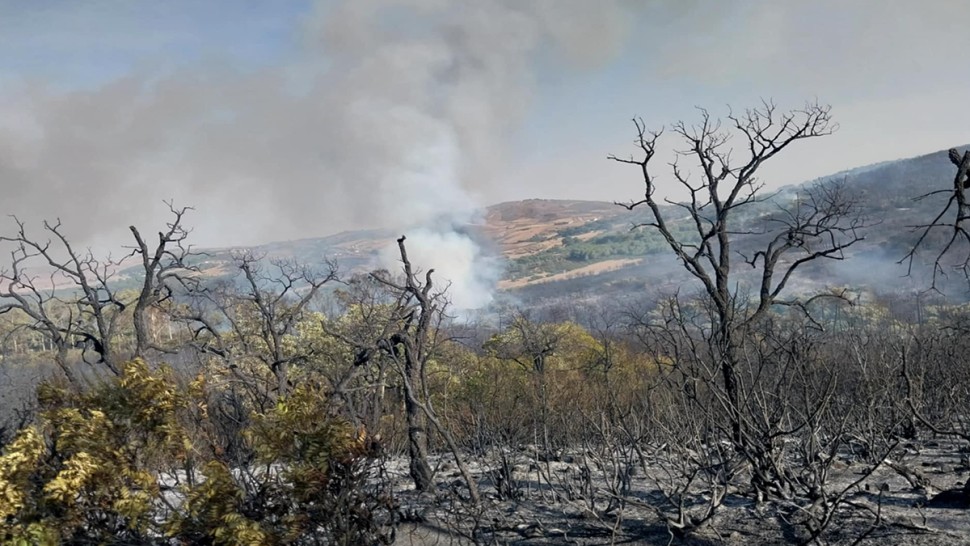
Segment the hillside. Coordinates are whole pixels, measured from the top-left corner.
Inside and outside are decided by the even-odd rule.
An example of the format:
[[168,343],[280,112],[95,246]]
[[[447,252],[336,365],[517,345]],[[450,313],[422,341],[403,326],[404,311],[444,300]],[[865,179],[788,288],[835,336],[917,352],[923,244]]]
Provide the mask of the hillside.
[[[505,270],[498,284],[499,290],[525,301],[567,296],[580,297],[593,291],[597,297],[641,291],[646,287],[678,286],[685,280],[681,270],[669,257],[663,242],[655,232],[630,229],[645,218],[646,211],[630,211],[608,202],[532,199],[488,206],[477,223],[460,228],[490,253],[501,258]],[[941,209],[948,196],[938,195],[918,200],[925,193],[951,186],[953,172],[944,150],[932,154],[857,168],[812,181],[841,180],[856,197],[870,224],[865,241],[853,247],[846,262],[829,262],[804,273],[802,281],[814,284],[842,284],[865,287],[877,291],[917,291],[924,287],[923,270],[918,268],[913,277],[905,277],[906,269],[898,263],[917,238],[911,227],[929,222]],[[343,274],[376,267],[378,252],[399,234],[384,230],[349,231],[327,237],[272,243],[246,249],[211,249],[202,266],[214,277],[226,273],[232,252],[247,251],[269,258],[291,258],[310,264],[322,264],[328,259],[337,261]],[[792,200],[801,185],[781,188],[770,201],[749,212],[748,222],[774,207]],[[677,219],[671,225],[680,230]]]

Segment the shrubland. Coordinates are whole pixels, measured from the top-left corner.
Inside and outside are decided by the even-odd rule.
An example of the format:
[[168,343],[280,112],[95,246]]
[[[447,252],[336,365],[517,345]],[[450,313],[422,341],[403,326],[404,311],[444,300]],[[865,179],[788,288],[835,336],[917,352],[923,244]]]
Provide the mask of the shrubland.
[[[549,310],[505,309],[478,324],[456,320],[432,270],[420,271],[409,262],[405,237],[398,240],[402,269],[340,277],[334,263],[320,269],[238,253],[233,274],[213,284],[198,274],[180,208],[152,247],[131,227],[142,283],[112,284],[117,266],[74,251],[60,224],[45,227],[66,252],[54,253],[19,224],[1,294],[4,370],[36,390],[4,409],[0,461],[0,536],[10,544],[391,544],[422,525],[457,543],[506,543],[516,540],[669,541],[876,543],[906,533],[948,540],[924,510],[942,506],[970,506],[965,477],[970,449],[970,368],[965,310],[927,296],[887,301],[843,286],[807,293],[789,285],[810,261],[843,260],[869,224],[848,189],[837,183],[810,186],[787,210],[765,205],[756,173],[761,164],[794,142],[829,132],[828,109],[815,105],[785,114],[766,104],[724,122],[747,145],[748,157],[730,156],[721,124],[704,112],[699,126],[673,126],[701,174],[693,178],[675,164],[673,178],[691,191],[691,201],[678,205],[689,221],[670,225],[657,201],[651,162],[659,136],[637,123],[639,156],[619,161],[636,166],[645,183],[644,199],[627,205],[650,210],[641,228],[651,230],[650,250],[672,252],[694,282],[679,290],[655,294],[651,306],[629,301]],[[27,273],[39,262],[63,272],[54,287]],[[762,230],[741,233],[733,229],[735,216],[761,221]],[[749,535],[734,536],[741,519],[751,522]],[[633,235],[613,242],[639,252]],[[926,452],[951,463],[920,459]]]

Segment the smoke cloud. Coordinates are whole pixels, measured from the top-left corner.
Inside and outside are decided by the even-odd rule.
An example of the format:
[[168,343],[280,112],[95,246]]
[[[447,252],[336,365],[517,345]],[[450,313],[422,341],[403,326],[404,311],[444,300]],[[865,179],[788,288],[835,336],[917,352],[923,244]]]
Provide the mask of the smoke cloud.
[[576,68],[591,67],[615,54],[623,38],[625,17],[615,2],[539,1],[348,0],[316,3],[294,37],[298,51],[281,62],[243,69],[213,59],[165,67],[149,65],[105,84],[66,91],[40,81],[4,81],[0,87],[0,176],[4,191],[2,211],[33,222],[59,216],[79,245],[114,245],[126,239],[126,226],[133,222],[149,230],[165,221],[164,198],[195,207],[196,245],[238,245],[326,234],[345,229],[368,227],[413,230],[413,245],[428,244],[428,252],[414,250],[417,266],[435,267],[451,276],[456,303],[472,305],[481,300],[456,294],[459,290],[477,294],[482,279],[461,280],[477,270],[468,263],[481,253],[470,239],[435,227],[468,221],[479,207],[476,192],[497,180],[505,166],[508,136],[529,108],[534,86],[533,65],[537,57],[551,55]]

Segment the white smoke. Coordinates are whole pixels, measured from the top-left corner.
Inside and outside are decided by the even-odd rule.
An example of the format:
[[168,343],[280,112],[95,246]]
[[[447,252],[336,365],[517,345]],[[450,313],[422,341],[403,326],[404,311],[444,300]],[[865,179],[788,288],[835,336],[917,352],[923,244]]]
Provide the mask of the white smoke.
[[[403,146],[398,160],[381,177],[381,207],[406,233],[409,256],[413,266],[436,271],[435,281],[446,284],[453,307],[462,310],[481,308],[490,302],[500,272],[471,237],[453,229],[473,219],[479,204],[469,189],[499,182],[508,133],[529,107],[533,82],[531,65],[539,47],[549,44],[564,49],[570,57],[588,65],[612,53],[609,44],[618,44],[622,23],[617,6],[607,3],[592,8],[583,2],[468,2],[404,1],[395,3],[417,11],[397,12],[419,18],[399,24],[421,27],[421,32],[392,32],[380,25],[389,3],[357,0],[320,15],[325,22],[314,27],[324,43],[346,53],[344,70],[357,75],[351,80],[367,82],[377,73],[389,82],[385,86],[362,85],[353,106],[377,115],[370,119],[391,132],[390,140]],[[397,247],[390,243],[381,254],[381,266],[394,271],[398,265]]]
[[[447,289],[447,297],[453,309],[459,311],[479,309],[486,306],[492,302],[495,284],[501,272],[488,257],[483,255],[479,246],[469,237],[453,231],[448,232],[419,228],[410,232],[407,236],[406,245],[409,259],[414,266],[424,268],[426,263],[435,269],[431,279],[436,289]],[[400,269],[400,258],[397,247],[388,246],[381,253],[381,261],[384,267],[392,271],[396,268]]]
[[[512,132],[530,109],[538,58],[561,63],[562,69],[591,67],[617,52],[627,20],[615,1],[555,0],[493,0],[485,2],[462,0],[320,0],[292,33],[293,50],[274,63],[242,67],[231,61],[140,58],[138,68],[112,80],[73,89],[35,79],[0,81],[0,177],[5,191],[0,215],[15,214],[34,225],[42,218],[61,218],[76,244],[114,246],[128,238],[126,226],[136,224],[149,232],[167,219],[163,198],[195,207],[193,244],[205,246],[233,246],[322,235],[355,228],[392,228],[409,234],[419,246],[418,227],[442,245],[415,265],[447,271],[456,292],[480,283],[474,266],[458,262],[479,259],[481,251],[450,228],[467,221],[478,207],[475,191],[503,183]],[[98,36],[106,44],[139,38],[122,30],[114,3],[95,2],[52,16],[37,32],[66,32],[111,20]],[[76,17],[86,24],[58,26],[59,17]],[[65,42],[83,36],[47,36]],[[452,295],[469,306],[479,300]]]
[[[461,156],[456,137],[445,127],[438,127],[438,142],[415,150],[402,165],[399,175],[385,182],[384,207],[388,210],[400,209],[400,213],[414,219],[401,225],[407,233],[406,247],[412,265],[423,270],[434,268],[433,282],[438,290],[446,289],[451,306],[458,311],[483,308],[491,303],[493,290],[502,272],[469,236],[456,230],[458,226],[471,222],[477,212],[476,201],[459,183],[458,166]],[[379,266],[390,271],[399,271],[401,266],[397,244],[390,243],[379,252]]]

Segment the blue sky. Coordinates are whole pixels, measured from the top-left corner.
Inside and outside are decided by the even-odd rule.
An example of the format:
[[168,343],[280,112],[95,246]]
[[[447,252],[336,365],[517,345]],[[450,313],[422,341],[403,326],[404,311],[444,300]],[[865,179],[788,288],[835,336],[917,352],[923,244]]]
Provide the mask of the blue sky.
[[0,32],[5,46],[0,50],[0,64],[5,78],[20,78],[44,80],[65,89],[93,88],[138,70],[155,71],[211,60],[250,69],[269,63],[282,62],[295,51],[294,30],[311,7],[309,2],[196,1],[138,2],[94,0],[86,2],[39,0],[35,2],[0,2]]
[[58,216],[75,225],[81,241],[107,241],[122,237],[129,222],[162,222],[165,197],[197,206],[197,241],[204,244],[242,244],[325,234],[348,228],[406,226],[450,213],[469,218],[477,206],[526,197],[624,200],[641,190],[635,174],[605,160],[606,154],[630,151],[633,116],[642,116],[651,128],[696,118],[696,105],[719,115],[772,98],[784,109],[815,99],[830,104],[841,129],[833,136],[803,144],[764,169],[764,180],[773,186],[799,182],[868,163],[926,153],[970,141],[970,114],[964,106],[970,83],[964,60],[970,41],[964,22],[965,2],[936,0],[918,3],[889,0],[794,2],[758,0],[716,1],[438,0],[72,2],[0,0],[0,181],[6,194],[2,212],[31,219]]

